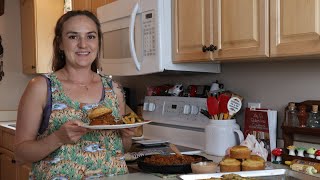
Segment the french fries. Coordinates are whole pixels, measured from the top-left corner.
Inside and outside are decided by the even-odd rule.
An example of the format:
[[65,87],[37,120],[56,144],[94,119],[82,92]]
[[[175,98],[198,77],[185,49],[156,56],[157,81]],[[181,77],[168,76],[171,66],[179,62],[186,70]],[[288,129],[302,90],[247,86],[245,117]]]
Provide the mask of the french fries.
[[143,122],[143,119],[139,117],[133,112],[132,112],[128,114],[127,114],[122,117],[122,121],[126,124],[135,124],[133,123]]

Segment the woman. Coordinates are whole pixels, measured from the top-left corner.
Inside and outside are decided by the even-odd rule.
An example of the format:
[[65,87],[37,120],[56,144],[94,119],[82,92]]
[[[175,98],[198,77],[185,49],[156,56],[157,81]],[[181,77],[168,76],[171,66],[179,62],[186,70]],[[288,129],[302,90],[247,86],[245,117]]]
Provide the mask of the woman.
[[56,24],[54,41],[53,73],[43,76],[39,76],[32,79],[27,86],[19,104],[16,134],[16,143],[15,154],[18,161],[34,163],[30,177],[34,179],[82,179],[124,174],[128,172],[123,156],[124,151],[129,149],[132,143],[131,139],[134,133],[134,129],[109,130],[89,130],[78,125],[88,122],[87,114],[90,109],[99,106],[104,106],[113,110],[112,114],[118,119],[124,114],[125,108],[124,95],[120,86],[105,76],[97,74],[99,52],[101,47],[102,35],[98,19],[89,11],[70,11],[62,16]]

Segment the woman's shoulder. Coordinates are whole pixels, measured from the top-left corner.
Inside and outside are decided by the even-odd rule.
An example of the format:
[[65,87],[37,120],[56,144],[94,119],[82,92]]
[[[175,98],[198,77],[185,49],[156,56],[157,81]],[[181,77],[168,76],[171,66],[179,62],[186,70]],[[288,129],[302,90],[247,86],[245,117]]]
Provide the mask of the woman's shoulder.
[[29,85],[39,88],[42,87],[47,84],[47,80],[46,77],[48,76],[44,75],[39,75],[37,76],[36,76],[29,81]]

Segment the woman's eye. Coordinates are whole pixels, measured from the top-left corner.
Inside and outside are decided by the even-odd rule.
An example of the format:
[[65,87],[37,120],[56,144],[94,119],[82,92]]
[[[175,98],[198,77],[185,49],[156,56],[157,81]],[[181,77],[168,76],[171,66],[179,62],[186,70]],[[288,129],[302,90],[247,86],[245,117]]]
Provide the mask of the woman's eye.
[[90,35],[89,34],[88,39],[94,39],[97,38],[93,35]]
[[67,38],[71,39],[77,39],[77,36],[73,35],[72,35]]

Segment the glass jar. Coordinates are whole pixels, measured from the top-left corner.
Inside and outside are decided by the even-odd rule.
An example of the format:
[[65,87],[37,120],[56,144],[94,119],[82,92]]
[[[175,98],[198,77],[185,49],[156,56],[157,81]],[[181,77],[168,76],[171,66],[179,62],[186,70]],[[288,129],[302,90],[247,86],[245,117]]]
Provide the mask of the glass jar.
[[299,126],[298,115],[297,117],[297,112],[295,104],[296,103],[290,102],[288,106],[288,110],[287,108],[286,113],[284,125],[287,126]]
[[310,112],[307,124],[308,127],[313,128],[319,128],[320,126],[319,122],[320,118],[320,115],[318,111],[318,105],[312,105],[312,111]]

